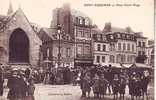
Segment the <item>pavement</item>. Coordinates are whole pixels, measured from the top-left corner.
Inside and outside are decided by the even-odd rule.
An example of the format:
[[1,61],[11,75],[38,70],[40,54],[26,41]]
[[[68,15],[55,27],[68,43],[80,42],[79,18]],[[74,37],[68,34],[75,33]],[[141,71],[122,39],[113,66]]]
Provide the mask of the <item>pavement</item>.
[[[89,98],[81,98],[81,91],[79,86],[65,85],[49,85],[39,84],[34,85],[36,86],[35,92],[34,97],[35,95],[35,100],[113,100],[113,95],[106,95],[104,99],[99,99],[93,98],[93,94],[91,91],[91,97]],[[148,100],[155,100],[154,99],[154,95],[153,97],[154,91],[154,90],[153,86],[149,86],[148,91],[149,96]],[[4,96],[2,97],[0,97],[0,100],[7,100],[6,98],[8,91],[8,89],[4,89]],[[130,96],[128,94],[128,88],[126,88],[126,98],[123,100],[130,100]],[[140,100],[144,100],[143,99],[140,99]],[[145,100],[146,100],[148,99],[144,99]]]

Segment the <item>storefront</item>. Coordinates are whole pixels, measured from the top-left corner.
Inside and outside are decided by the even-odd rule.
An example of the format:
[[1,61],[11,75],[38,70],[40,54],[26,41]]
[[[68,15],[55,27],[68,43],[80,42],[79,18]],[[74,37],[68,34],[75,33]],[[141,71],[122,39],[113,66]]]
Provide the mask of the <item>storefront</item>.
[[93,59],[75,59],[74,62],[74,68],[81,67],[89,67],[93,65]]

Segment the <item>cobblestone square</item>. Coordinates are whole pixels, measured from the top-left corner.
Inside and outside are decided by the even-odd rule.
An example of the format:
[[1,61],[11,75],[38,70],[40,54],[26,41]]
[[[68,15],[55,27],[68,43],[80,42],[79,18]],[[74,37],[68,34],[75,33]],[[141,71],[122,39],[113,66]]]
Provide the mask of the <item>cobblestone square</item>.
[[[81,91],[79,86],[65,85],[48,85],[38,84],[36,85],[35,96],[35,100],[100,100],[96,98],[93,98],[93,94],[91,91],[91,97],[89,98],[81,98]],[[148,96],[149,96],[148,100],[154,100],[154,91],[153,86],[149,86],[148,89]],[[102,100],[113,100],[113,95],[106,95],[104,99],[99,99]],[[5,92],[3,98],[2,96],[0,100],[7,100],[6,98],[8,90],[9,89],[5,89]],[[128,94],[128,88],[126,88],[126,96],[125,100],[130,100],[130,96]],[[146,100],[148,99],[143,99]],[[143,100],[142,98],[141,100]]]

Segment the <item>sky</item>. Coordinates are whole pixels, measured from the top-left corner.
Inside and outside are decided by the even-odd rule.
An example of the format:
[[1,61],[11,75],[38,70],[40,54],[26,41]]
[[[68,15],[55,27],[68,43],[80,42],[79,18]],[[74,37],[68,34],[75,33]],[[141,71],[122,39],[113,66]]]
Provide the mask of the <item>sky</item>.
[[[49,27],[52,19],[52,13],[53,9],[57,7],[61,7],[64,3],[70,3],[71,7],[72,8],[80,11],[84,13],[90,17],[93,21],[94,24],[98,25],[99,29],[103,29],[106,22],[111,22],[112,26],[124,28],[130,26],[134,32],[143,32],[144,36],[148,37],[150,39],[154,39],[154,0],[0,0],[0,15],[5,15],[7,12],[8,7],[10,2],[12,3],[14,11],[15,11],[20,7],[21,7],[23,11],[29,20],[29,21],[40,25],[41,26],[45,27]],[[93,6],[93,4],[101,4],[104,6]],[[84,6],[88,4],[92,4],[92,6]],[[108,6],[109,3],[112,6]]]

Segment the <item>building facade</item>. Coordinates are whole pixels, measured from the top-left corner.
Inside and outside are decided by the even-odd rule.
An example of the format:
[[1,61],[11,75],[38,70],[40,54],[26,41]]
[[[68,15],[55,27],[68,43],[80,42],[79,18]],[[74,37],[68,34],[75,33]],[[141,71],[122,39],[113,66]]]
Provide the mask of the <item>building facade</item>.
[[54,13],[53,18],[51,25],[51,27],[56,27],[59,23],[61,26],[65,33],[69,33],[72,39],[73,37],[74,41],[74,66],[85,66],[95,64],[99,64],[103,65],[110,64],[127,64],[140,63],[147,64],[147,46],[148,48],[147,42],[147,38],[143,36],[144,35],[140,32],[135,32],[129,27],[124,28],[114,27],[110,23],[106,23],[102,32],[99,28],[94,26],[91,19],[87,16],[81,12],[78,11],[70,8],[71,7],[67,4],[66,4],[62,6],[64,7],[54,9]]
[[62,29],[66,34],[69,34],[74,41],[73,40],[74,48],[73,46],[74,54],[74,66],[91,66],[93,64],[92,45],[92,40],[91,33],[92,23],[90,18],[81,12],[78,11],[70,8],[70,5],[66,4],[64,4],[63,7],[54,9],[53,12],[53,19],[51,25],[52,28],[57,27],[57,25],[61,25]]
[[137,55],[136,62],[141,63],[142,63],[146,64],[147,60],[147,52],[148,42],[146,37],[144,37],[142,32],[138,32],[134,34],[136,35],[135,36],[137,41],[136,40],[137,50]]
[[[59,34],[58,34],[56,29],[46,28],[42,28],[38,34],[38,35],[43,42],[41,51],[42,58],[41,62],[41,66],[48,67],[65,67],[67,66],[72,67],[74,66],[74,62],[73,45],[73,41],[69,34],[61,33],[59,37]],[[60,59],[59,56],[59,50],[60,52]],[[57,64],[60,63],[60,65]]]
[[150,66],[154,67],[154,41],[152,40],[148,40],[147,54],[147,59],[146,64],[150,65]]
[[[98,65],[118,64],[127,64],[140,63],[147,64],[154,67],[154,45],[149,45],[146,37],[143,36],[143,33],[139,32],[134,32],[130,27],[124,28],[112,27],[111,23],[106,23],[104,27],[103,31],[99,30],[98,27],[93,25],[92,20],[88,16],[81,12],[77,10],[71,9],[69,4],[64,4],[63,7],[57,8],[53,10],[53,17],[50,28],[44,28],[40,27],[33,23],[30,23],[28,19],[23,12],[20,7],[16,12],[13,12],[12,5],[10,5],[7,15],[0,15],[0,63],[15,66],[19,65],[28,66],[50,66],[50,67],[54,66],[58,67],[58,66],[62,67],[66,66],[75,67],[79,66],[84,67],[91,66],[94,64]],[[60,34],[58,34],[58,26],[61,26]]]
[[104,65],[109,64],[109,55],[110,57],[109,50],[109,44],[106,38],[106,35],[102,33],[102,31],[96,27],[95,26],[92,30],[93,45],[93,50],[94,60],[93,64],[98,65]]
[[106,23],[103,31],[103,34],[105,34],[108,42],[109,44],[109,62],[112,63],[129,64],[135,63],[136,56],[137,56],[136,39],[134,35],[135,33],[129,28],[124,28],[126,29],[116,27],[112,27],[111,24],[112,23]]
[[10,4],[8,12],[8,15],[0,15],[0,39],[1,51],[0,63],[4,65],[10,65],[13,67],[21,66],[22,64],[22,67],[28,67],[32,66],[33,67],[37,67],[39,62],[39,57],[40,47],[42,44],[42,42],[38,37],[32,27],[29,21],[23,12],[21,8],[20,8],[15,12],[13,12],[12,5]]

